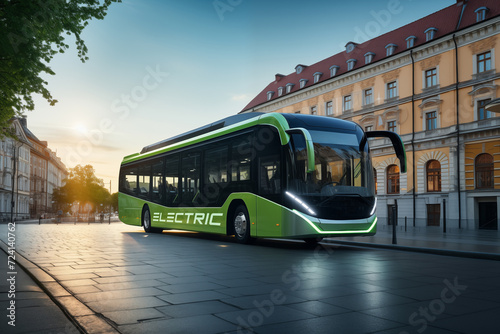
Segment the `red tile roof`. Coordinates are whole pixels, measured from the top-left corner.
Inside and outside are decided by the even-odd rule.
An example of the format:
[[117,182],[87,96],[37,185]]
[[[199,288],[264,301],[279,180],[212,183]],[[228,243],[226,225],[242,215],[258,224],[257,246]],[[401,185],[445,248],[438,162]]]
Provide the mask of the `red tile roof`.
[[[344,51],[304,68],[301,74],[292,73],[272,82],[247,104],[241,112],[247,111],[259,105],[267,102],[267,92],[274,91],[271,102],[289,94],[314,85],[313,74],[317,72],[323,73],[317,84],[330,79],[330,67],[334,65],[340,66],[335,77],[337,77],[347,72],[347,59],[357,59],[353,70],[365,66],[364,54],[371,51],[375,54],[371,63],[387,58],[385,46],[392,43],[397,45],[393,55],[408,50],[406,39],[411,36],[416,36],[414,48],[427,42],[424,32],[429,28],[436,28],[434,40],[453,33],[469,26],[476,24],[476,15],[475,10],[481,7],[487,7],[486,20],[500,15],[500,0],[468,0],[466,4],[459,27],[457,27],[462,9],[461,5],[455,4],[387,33],[357,45],[349,54]],[[286,93],[286,87],[288,83],[294,84],[290,93]],[[308,79],[304,88],[300,88],[300,79]],[[278,87],[283,87],[283,96],[278,96]]]

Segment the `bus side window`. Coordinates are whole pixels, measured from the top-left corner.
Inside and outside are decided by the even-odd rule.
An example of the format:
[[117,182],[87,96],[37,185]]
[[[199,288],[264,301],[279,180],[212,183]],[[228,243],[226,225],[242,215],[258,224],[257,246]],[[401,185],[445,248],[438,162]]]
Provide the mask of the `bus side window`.
[[152,184],[151,201],[161,204],[165,204],[165,193],[166,189],[165,184],[165,179],[163,174],[164,164],[163,159],[154,162],[152,166]]
[[274,156],[263,157],[259,159],[259,188],[261,194],[277,194],[281,192],[280,160],[279,154]]
[[231,173],[231,182],[246,181],[251,180],[251,164],[253,157],[256,154],[255,149],[252,145],[252,134],[247,134],[236,139],[234,143],[232,148]]
[[141,198],[148,199],[149,199],[150,184],[151,176],[151,167],[148,163],[148,165],[141,166],[138,171],[138,188],[136,188],[137,196]]
[[201,169],[200,166],[200,153],[188,152],[183,155],[182,160],[181,172],[182,200],[180,204],[182,206],[193,206],[200,192],[199,190],[200,184]]
[[137,187],[137,175],[135,170],[132,170],[129,168],[122,170],[122,176],[120,182],[120,191],[126,194],[132,195],[136,195],[135,191]]
[[225,189],[228,183],[228,143],[221,143],[215,148],[209,149],[204,152],[204,181],[203,190],[200,197],[197,201],[197,206],[214,206],[221,205],[220,200],[224,189]]
[[178,204],[180,200],[178,195],[179,181],[179,158],[177,154],[173,156],[167,156],[166,161],[165,173],[166,205],[169,206],[173,206]]

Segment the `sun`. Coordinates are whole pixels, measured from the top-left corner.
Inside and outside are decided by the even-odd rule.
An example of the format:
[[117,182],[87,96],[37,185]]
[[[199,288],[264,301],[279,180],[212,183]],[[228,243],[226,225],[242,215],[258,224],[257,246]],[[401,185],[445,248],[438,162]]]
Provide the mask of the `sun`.
[[74,130],[82,134],[86,134],[88,132],[87,128],[84,124],[80,123],[79,123],[73,127]]

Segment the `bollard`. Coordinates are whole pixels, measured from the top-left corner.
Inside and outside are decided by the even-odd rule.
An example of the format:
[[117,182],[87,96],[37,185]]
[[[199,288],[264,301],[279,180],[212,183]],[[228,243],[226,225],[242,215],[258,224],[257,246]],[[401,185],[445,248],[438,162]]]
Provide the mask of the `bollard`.
[[446,233],[446,199],[443,199],[443,233]]
[[392,221],[393,229],[393,233],[392,244],[397,244],[396,230],[397,218],[397,200],[394,200],[395,203],[392,209],[393,223]]
[[405,216],[405,232],[407,232],[407,216]]

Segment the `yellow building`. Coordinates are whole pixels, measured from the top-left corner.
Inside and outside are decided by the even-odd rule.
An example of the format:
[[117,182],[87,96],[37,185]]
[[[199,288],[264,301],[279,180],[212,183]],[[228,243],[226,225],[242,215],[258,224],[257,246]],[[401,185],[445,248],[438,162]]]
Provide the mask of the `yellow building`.
[[496,55],[500,40],[500,1],[486,0],[462,1],[395,30],[360,44],[348,41],[345,51],[311,65],[298,64],[294,72],[288,75],[277,74],[274,80],[243,109],[242,113],[255,111],[312,114],[351,120],[361,125],[366,130],[388,130],[396,132],[402,137],[407,154],[408,173],[399,174],[399,164],[387,139],[371,139],[370,144],[377,181],[378,213],[380,225],[387,224],[392,207],[397,199],[399,224],[406,218],[409,226],[443,226],[445,219],[448,228],[480,229],[498,230],[500,215],[500,117],[485,108],[486,104],[499,96],[500,60]]

